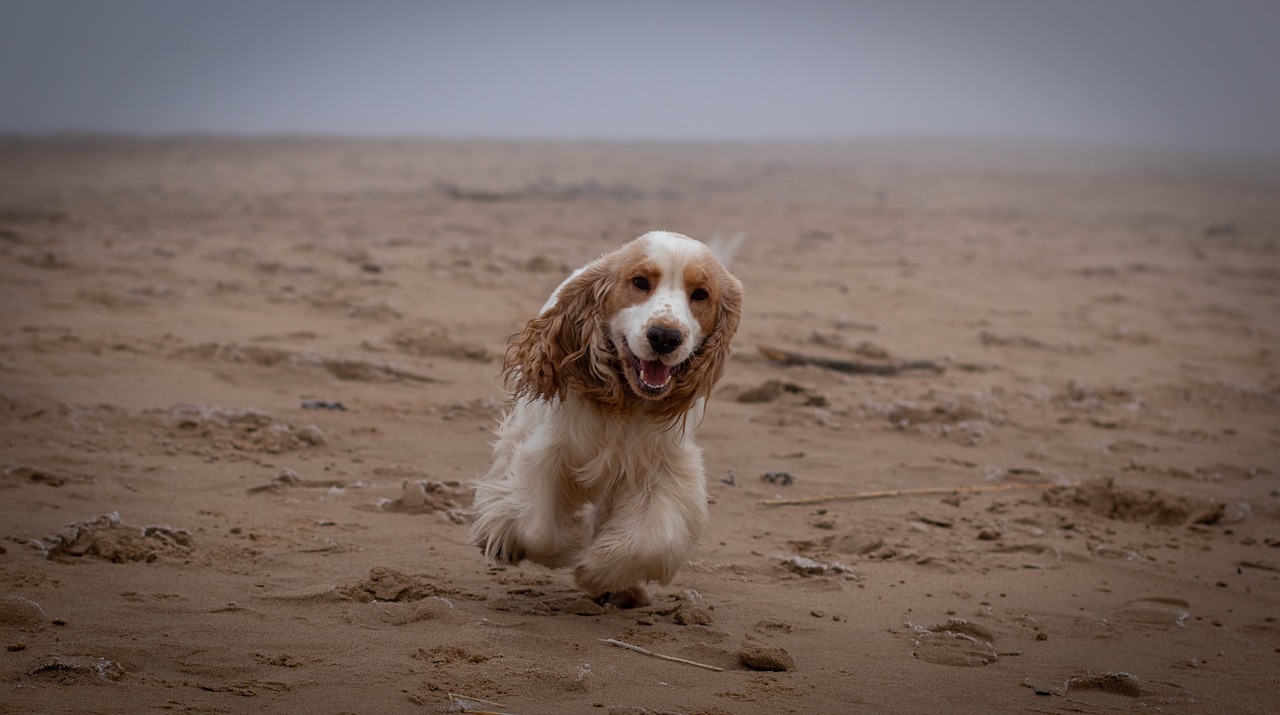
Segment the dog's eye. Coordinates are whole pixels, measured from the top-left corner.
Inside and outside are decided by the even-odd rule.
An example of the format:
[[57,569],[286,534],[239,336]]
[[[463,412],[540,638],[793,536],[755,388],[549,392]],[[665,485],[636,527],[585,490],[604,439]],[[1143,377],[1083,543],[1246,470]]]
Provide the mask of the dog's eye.
[[694,290],[691,295],[691,300],[696,302],[700,302],[705,300],[710,296],[706,290],[700,288]]
[[637,276],[632,279],[632,284],[638,289],[646,292],[650,290],[650,285],[648,279],[642,276]]

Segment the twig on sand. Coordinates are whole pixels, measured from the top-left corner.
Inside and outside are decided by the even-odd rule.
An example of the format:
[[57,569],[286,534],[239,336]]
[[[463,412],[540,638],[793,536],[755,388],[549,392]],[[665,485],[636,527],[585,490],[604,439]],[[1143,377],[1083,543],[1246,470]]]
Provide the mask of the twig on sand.
[[723,672],[722,668],[672,656],[656,653],[635,645],[634,645],[611,638],[607,639],[599,639],[603,642],[648,656],[670,661],[682,663],[717,672]]
[[451,693],[446,693],[456,707],[459,708],[457,712],[473,715],[511,715],[513,714],[497,711],[475,709],[476,705],[490,706],[501,708],[506,706],[493,702],[473,697]]
[[944,494],[965,494],[1034,489],[1047,489],[1056,485],[1048,483],[1015,483],[1011,484],[966,486],[954,487],[934,487],[879,491],[843,493],[817,496],[804,498],[759,500],[758,504],[766,506],[805,505],[836,501],[852,501],[905,496]]
[[834,359],[808,355],[765,346],[758,346],[758,350],[768,359],[786,365],[814,365],[843,373],[891,376],[914,370],[926,370],[938,373],[944,372],[945,368],[942,364],[929,360],[920,360],[878,363]]

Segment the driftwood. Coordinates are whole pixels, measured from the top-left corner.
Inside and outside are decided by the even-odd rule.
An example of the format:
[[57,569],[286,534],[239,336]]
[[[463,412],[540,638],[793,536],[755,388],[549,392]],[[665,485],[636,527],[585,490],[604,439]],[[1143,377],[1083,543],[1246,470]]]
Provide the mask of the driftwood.
[[879,491],[845,493],[817,496],[805,498],[759,500],[758,504],[766,506],[799,505],[807,505],[837,501],[848,501],[865,500],[903,496],[947,494],[965,494],[1035,489],[1048,489],[1056,485],[1048,483],[1015,483],[1011,484],[966,486],[954,487],[937,487]]
[[758,346],[758,350],[768,359],[786,365],[814,365],[843,373],[888,376],[892,376],[911,371],[924,370],[941,373],[946,369],[942,364],[929,360],[902,361],[896,362],[873,362],[853,361],[812,356],[765,346]]

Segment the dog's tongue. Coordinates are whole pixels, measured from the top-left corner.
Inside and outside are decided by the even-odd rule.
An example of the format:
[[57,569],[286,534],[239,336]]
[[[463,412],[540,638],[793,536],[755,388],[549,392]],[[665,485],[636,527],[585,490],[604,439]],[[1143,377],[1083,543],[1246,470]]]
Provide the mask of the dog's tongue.
[[671,368],[659,361],[645,360],[641,360],[640,365],[641,365],[640,376],[643,382],[654,387],[660,387],[666,385],[671,373]]

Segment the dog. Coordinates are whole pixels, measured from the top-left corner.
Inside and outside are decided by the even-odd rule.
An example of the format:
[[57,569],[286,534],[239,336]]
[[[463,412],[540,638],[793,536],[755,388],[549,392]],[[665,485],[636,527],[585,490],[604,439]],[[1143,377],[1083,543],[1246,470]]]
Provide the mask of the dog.
[[725,369],[742,312],[743,286],[705,244],[679,234],[654,230],[576,270],[560,284],[538,314],[511,341],[502,370],[512,401],[496,432],[493,467],[477,482],[470,539],[492,564],[515,564],[525,560],[555,568],[572,566],[575,583],[598,603],[630,608],[649,604],[644,582],[668,583],[693,551],[709,520],[702,455],[691,434],[703,417],[706,400]]

